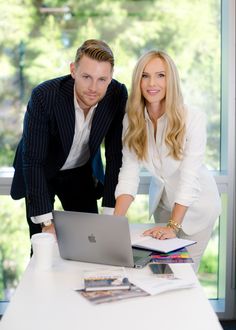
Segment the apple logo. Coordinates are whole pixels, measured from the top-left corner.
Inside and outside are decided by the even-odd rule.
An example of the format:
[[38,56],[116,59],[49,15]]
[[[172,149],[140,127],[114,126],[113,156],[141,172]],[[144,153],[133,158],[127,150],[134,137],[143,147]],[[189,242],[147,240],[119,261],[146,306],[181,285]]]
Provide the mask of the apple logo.
[[92,234],[88,236],[88,238],[89,242],[94,243],[96,243],[96,239],[94,235]]

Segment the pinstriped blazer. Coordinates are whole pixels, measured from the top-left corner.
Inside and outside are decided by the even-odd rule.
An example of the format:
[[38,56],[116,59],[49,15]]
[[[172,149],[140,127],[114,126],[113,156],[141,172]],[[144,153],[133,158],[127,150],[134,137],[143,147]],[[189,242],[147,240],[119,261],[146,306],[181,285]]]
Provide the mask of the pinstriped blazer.
[[[53,211],[49,196],[48,187],[48,180],[54,177],[58,172],[65,162],[70,151],[73,140],[75,123],[74,94],[74,79],[69,75],[44,82],[33,89],[27,108],[24,119],[23,135],[17,149],[13,165],[15,169],[11,190],[11,195],[13,199],[27,198],[29,202],[29,216],[35,216]],[[113,207],[115,202],[114,192],[117,182],[119,170],[122,158],[122,124],[127,96],[127,91],[124,85],[113,79],[110,84],[104,97],[98,104],[93,118],[89,140],[90,152],[90,159],[92,163],[94,175],[102,182],[104,178],[104,189],[103,206]],[[104,177],[100,151],[100,146],[104,139],[105,144],[106,156],[106,170]]]

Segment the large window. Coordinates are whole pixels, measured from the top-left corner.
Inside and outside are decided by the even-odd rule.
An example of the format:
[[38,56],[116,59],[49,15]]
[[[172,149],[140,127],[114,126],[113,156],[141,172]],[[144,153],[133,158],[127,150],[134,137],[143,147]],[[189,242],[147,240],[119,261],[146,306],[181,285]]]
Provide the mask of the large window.
[[115,77],[129,87],[132,70],[137,59],[143,52],[153,48],[166,50],[174,59],[180,72],[186,102],[189,106],[206,112],[208,116],[209,137],[207,153],[207,163],[210,168],[219,170],[220,164],[220,61],[221,26],[220,0],[196,1],[181,0],[113,1],[106,0],[94,2],[90,0],[78,1],[70,1],[48,0],[36,2],[32,0],[22,1],[11,1],[0,5],[3,27],[0,32],[1,48],[0,98],[1,116],[1,127],[0,144],[1,148],[0,165],[10,165],[22,128],[22,118],[32,87],[44,80],[68,73],[69,63],[73,61],[76,49],[87,38],[98,38],[106,40],[114,51],[116,59]]
[[[7,177],[1,177],[0,194],[9,194],[11,175],[7,171],[11,166],[15,150],[22,131],[22,120],[32,88],[41,81],[69,73],[69,63],[73,61],[76,49],[85,39],[94,38],[102,39],[109,43],[114,52],[116,61],[114,76],[129,87],[133,67],[138,57],[149,49],[164,49],[173,57],[179,70],[186,104],[193,109],[204,111],[208,119],[208,139],[206,161],[208,168],[214,172],[222,199],[223,212],[215,227],[212,238],[202,261],[199,276],[209,298],[224,301],[226,294],[226,267],[230,266],[229,260],[224,264],[223,253],[232,254],[229,244],[233,244],[233,237],[227,238],[227,231],[232,230],[233,219],[232,202],[229,193],[233,193],[234,187],[228,178],[233,176],[232,158],[229,167],[228,156],[235,157],[233,144],[234,138],[230,132],[234,132],[233,94],[229,81],[232,81],[230,64],[234,63],[233,55],[229,56],[232,51],[232,33],[234,21],[234,0],[201,0],[197,1],[181,0],[129,0],[99,0],[95,2],[91,0],[47,0],[43,1],[23,0],[11,0],[0,3],[0,60],[1,64],[0,81],[0,166],[2,175]],[[28,259],[29,245],[24,217],[24,208],[23,201],[17,202],[12,201],[9,196],[0,196],[0,300],[8,299],[9,293],[16,284]],[[140,194],[129,212],[130,221],[147,222],[147,195],[149,180],[148,173],[143,173],[140,188]],[[229,147],[229,137],[232,143]],[[224,305],[222,311],[228,307]]]

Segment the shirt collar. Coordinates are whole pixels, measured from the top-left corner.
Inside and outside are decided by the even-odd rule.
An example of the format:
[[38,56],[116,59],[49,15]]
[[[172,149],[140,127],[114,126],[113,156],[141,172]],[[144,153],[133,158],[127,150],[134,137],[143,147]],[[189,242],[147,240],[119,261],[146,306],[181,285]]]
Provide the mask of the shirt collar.
[[146,106],[144,109],[144,115],[146,122],[147,120],[150,121],[150,119]]
[[[144,114],[145,120],[151,122],[151,120],[148,113],[146,106],[144,109]],[[160,122],[166,120],[167,116],[165,112],[158,120],[158,122]]]

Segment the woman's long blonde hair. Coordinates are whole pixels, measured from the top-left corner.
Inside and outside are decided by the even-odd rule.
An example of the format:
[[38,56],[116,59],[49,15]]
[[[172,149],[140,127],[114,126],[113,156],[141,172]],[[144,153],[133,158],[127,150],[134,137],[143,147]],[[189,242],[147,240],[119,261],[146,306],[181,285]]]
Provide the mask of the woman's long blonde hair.
[[136,65],[133,72],[131,91],[128,99],[126,111],[127,111],[129,125],[124,138],[124,143],[137,154],[138,159],[143,160],[147,159],[147,135],[145,118],[144,114],[145,104],[145,100],[141,92],[141,80],[144,69],[151,60],[155,58],[159,58],[164,62],[166,70],[166,85],[165,108],[165,112],[167,116],[167,127],[165,137],[165,142],[169,150],[169,155],[178,161],[182,158],[184,137],[186,129],[185,120],[186,122],[185,111],[178,72],[174,63],[170,56],[163,51],[156,51],[152,50],[141,56]]

